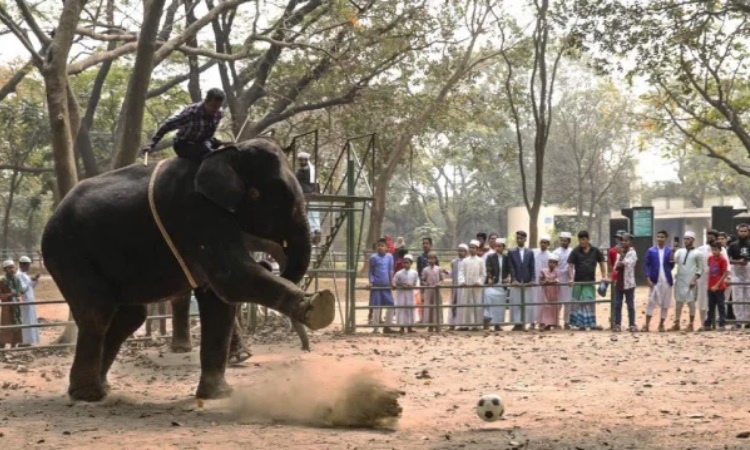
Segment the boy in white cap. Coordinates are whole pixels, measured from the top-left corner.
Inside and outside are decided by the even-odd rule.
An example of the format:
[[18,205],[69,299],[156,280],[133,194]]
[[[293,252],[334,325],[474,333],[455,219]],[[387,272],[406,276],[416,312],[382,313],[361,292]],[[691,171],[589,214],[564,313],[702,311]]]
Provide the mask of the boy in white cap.
[[[539,241],[539,248],[534,250],[535,276],[538,280],[542,270],[548,268],[548,261],[551,255],[549,248],[551,241],[550,236],[542,236]],[[540,304],[530,306],[530,316],[526,318],[530,325],[530,329],[534,329],[535,325],[534,322],[539,322],[542,306],[541,304]],[[530,302],[541,303],[545,303],[545,297],[544,292],[541,286],[536,286],[531,289],[532,293]]]
[[677,268],[676,274],[674,280],[674,297],[676,302],[675,317],[675,322],[669,331],[680,331],[680,320],[682,311],[685,304],[688,304],[690,317],[686,330],[690,332],[694,330],[693,325],[696,311],[697,291],[697,284],[703,273],[706,269],[706,264],[703,253],[694,247],[695,241],[695,233],[691,231],[687,231],[684,235],[684,239],[685,247],[677,250],[674,256],[674,261]]
[[[32,260],[27,256],[21,256],[19,259],[19,266],[20,270],[18,274],[22,281],[27,287],[25,298],[25,302],[30,303],[35,302],[35,288],[41,275],[37,273],[34,277],[28,275]],[[21,321],[23,325],[37,325],[36,305],[25,305],[21,307]],[[39,329],[34,327],[22,328],[23,345],[30,345],[39,343]]]
[[[310,154],[306,152],[300,152],[296,155],[299,166],[295,174],[304,194],[315,194],[318,190],[316,180],[315,168],[309,162]],[[316,246],[320,241],[320,211],[308,211],[308,220],[313,238],[313,242]],[[310,202],[307,208],[315,207],[316,203]]]
[[393,283],[396,290],[395,300],[396,312],[396,322],[400,327],[399,331],[402,335],[406,329],[410,333],[416,332],[412,328],[415,322],[415,288],[419,286],[419,277],[416,270],[412,269],[413,256],[408,254],[403,257],[403,268],[396,273],[393,278]]
[[[572,300],[572,288],[567,284],[569,280],[568,265],[568,260],[571,252],[570,245],[572,238],[572,233],[565,231],[559,233],[559,247],[553,252],[558,258],[558,269],[560,282],[565,284],[560,286],[559,297],[559,302],[568,302]],[[569,328],[569,305],[564,304],[561,306],[565,330]]]
[[448,323],[451,325],[450,329],[451,331],[455,329],[454,324],[457,323],[458,317],[458,308],[454,307],[458,304],[462,304],[462,289],[455,287],[460,284],[459,279],[460,269],[463,262],[468,255],[469,248],[467,244],[461,243],[457,248],[457,257],[451,261],[451,276],[453,288],[452,287],[451,302],[451,307],[449,311]]
[[472,240],[469,245],[469,256],[461,264],[459,270],[459,284],[465,287],[462,293],[461,304],[465,305],[469,305],[458,310],[458,318],[457,322],[463,325],[462,329],[467,330],[466,325],[471,325],[472,330],[476,330],[475,325],[479,325],[483,322],[482,299],[482,287],[486,278],[486,269],[484,260],[477,255],[480,245],[479,240]]

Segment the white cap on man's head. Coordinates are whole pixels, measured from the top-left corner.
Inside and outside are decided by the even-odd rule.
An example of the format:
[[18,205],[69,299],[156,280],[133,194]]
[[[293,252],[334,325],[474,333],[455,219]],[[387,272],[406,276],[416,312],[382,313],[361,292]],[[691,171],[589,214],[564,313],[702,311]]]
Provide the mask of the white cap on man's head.
[[469,246],[479,247],[480,246],[480,242],[479,241],[475,239],[470,241]]
[[684,238],[690,238],[695,239],[696,235],[693,231],[686,231],[684,234]]
[[299,160],[300,159],[309,159],[311,155],[309,153],[305,152],[299,152],[297,156]]
[[505,238],[499,238],[496,240],[496,244],[503,244],[503,245],[507,244],[507,242]]
[[553,253],[553,254],[550,255],[548,259],[550,261],[558,261],[559,263],[559,259],[558,255],[557,255]]
[[8,259],[8,260],[3,261],[2,266],[3,269],[9,267],[14,267],[15,265],[14,261],[12,259]]
[[468,251],[468,249],[469,249],[467,244],[463,243],[462,243],[458,245],[458,249],[463,249]]
[[540,238],[540,242],[542,241],[551,242],[551,240],[549,236],[543,236]]
[[403,256],[404,261],[405,260],[408,260],[412,262],[414,261],[413,256],[411,254],[407,254]]
[[27,256],[21,256],[19,259],[19,263],[30,263],[32,262],[30,258]]
[[571,233],[569,232],[561,232],[559,235],[560,239],[561,238],[571,239],[572,237]]

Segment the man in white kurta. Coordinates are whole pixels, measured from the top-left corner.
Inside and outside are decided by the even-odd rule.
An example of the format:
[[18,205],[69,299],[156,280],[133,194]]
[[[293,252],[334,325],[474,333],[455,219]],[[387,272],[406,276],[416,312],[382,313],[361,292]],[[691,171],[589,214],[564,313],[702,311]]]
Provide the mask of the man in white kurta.
[[683,307],[687,304],[689,308],[689,312],[690,316],[686,331],[693,331],[693,325],[695,317],[695,313],[697,297],[697,289],[698,281],[701,276],[706,270],[706,261],[701,252],[694,247],[695,239],[695,233],[691,231],[687,231],[684,235],[684,239],[685,247],[677,250],[674,257],[674,261],[677,269],[674,280],[674,295],[676,303],[675,316],[675,322],[670,331],[680,331],[680,320]]
[[[535,275],[535,279],[539,281],[539,276],[542,270],[548,267],[548,263],[551,253],[549,250],[550,242],[550,238],[544,235],[540,240],[538,249],[534,249]],[[526,319],[531,323],[530,328],[534,328],[534,322],[539,322],[542,306],[541,304],[532,305],[530,309],[530,316]],[[538,303],[545,303],[546,302],[542,286],[536,286],[532,288],[531,302]]]
[[[569,286],[568,261],[571,251],[570,246],[572,235],[570,232],[561,232],[559,235],[559,242],[560,246],[553,253],[558,257],[559,265],[558,263],[559,280],[562,284],[560,288],[559,302],[570,302],[572,299],[572,287]],[[566,330],[570,328],[568,321],[569,319],[570,304],[562,304],[562,313],[564,320],[564,326]]]
[[[38,283],[39,277],[39,273],[33,277],[29,276],[28,271],[31,265],[31,259],[26,256],[22,256],[19,260],[19,270],[18,274],[27,289],[24,295],[24,303],[31,303],[35,302],[35,295],[34,290]],[[22,325],[37,325],[37,320],[36,305],[26,305],[21,307],[21,321]],[[22,341],[24,345],[30,345],[39,343],[39,328],[22,328]]]
[[482,296],[482,289],[486,276],[486,269],[485,262],[481,257],[477,256],[477,251],[479,247],[479,241],[473,239],[469,245],[469,257],[463,260],[459,269],[459,284],[466,287],[462,289],[461,304],[470,306],[458,308],[458,323],[464,326],[477,326],[483,323]]

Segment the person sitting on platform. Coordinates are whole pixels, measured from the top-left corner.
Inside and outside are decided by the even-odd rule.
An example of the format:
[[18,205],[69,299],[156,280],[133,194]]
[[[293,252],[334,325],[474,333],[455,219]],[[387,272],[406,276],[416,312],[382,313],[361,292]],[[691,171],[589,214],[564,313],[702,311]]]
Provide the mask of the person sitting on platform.
[[[318,185],[316,181],[316,175],[314,166],[309,161],[311,155],[306,152],[299,152],[297,156],[299,167],[296,172],[296,177],[302,188],[304,194],[314,194],[318,193]],[[313,245],[319,245],[321,238],[320,212],[315,210],[309,210],[312,206],[313,209],[317,204],[310,202],[308,204],[308,220],[312,235]]]

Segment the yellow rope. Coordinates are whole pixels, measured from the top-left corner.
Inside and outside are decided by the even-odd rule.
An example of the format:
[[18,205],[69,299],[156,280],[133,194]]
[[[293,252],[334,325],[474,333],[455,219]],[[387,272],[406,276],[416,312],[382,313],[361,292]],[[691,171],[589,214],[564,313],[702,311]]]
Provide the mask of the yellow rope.
[[168,160],[165,159],[158,162],[150,178],[148,189],[148,199],[151,212],[158,228],[161,233],[163,238],[172,252],[178,262],[188,281],[192,289],[194,289],[198,286],[185,262],[174,245],[169,235],[163,225],[155,205],[154,194],[154,188],[157,175],[163,163],[164,163]]

